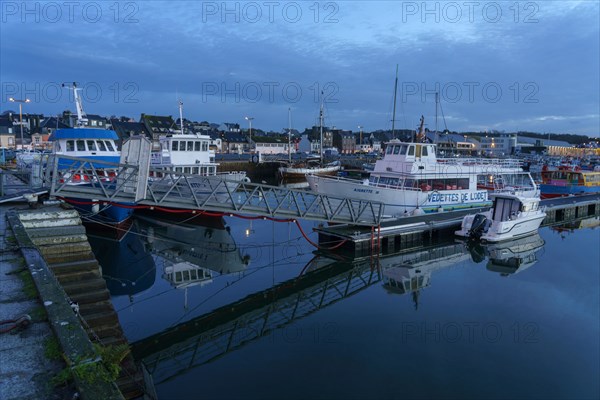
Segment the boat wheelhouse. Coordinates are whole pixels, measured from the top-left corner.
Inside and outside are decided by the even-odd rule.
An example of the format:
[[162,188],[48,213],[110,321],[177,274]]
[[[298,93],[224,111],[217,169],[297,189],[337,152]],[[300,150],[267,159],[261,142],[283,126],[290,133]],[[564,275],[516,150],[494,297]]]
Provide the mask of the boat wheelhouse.
[[214,151],[209,148],[210,137],[206,135],[192,134],[174,134],[160,138],[160,150],[152,152],[149,176],[149,185],[155,193],[168,192],[173,191],[173,184],[182,184],[178,191],[187,195],[201,198],[212,196],[220,201],[228,201],[230,193],[234,192],[242,182],[249,182],[245,171],[217,173]]
[[600,171],[588,171],[570,167],[561,167],[555,170],[545,170],[541,172],[542,182],[540,185],[541,194],[541,198],[550,198],[574,195],[591,194],[600,192]]
[[[69,156],[73,157],[90,159],[94,160],[93,166],[98,168],[109,167],[109,165],[101,162],[120,163],[120,153],[117,149],[115,141],[119,138],[115,131],[102,129],[88,128],[69,128],[67,129],[59,129],[52,133],[48,140],[52,142],[52,154]],[[64,159],[60,159],[58,169],[66,169],[71,165],[71,161]],[[115,168],[111,164],[110,167]]]
[[487,193],[499,190],[516,190],[534,193],[538,189],[529,173],[521,170],[519,160],[505,159],[486,159],[464,158],[438,159],[436,155],[436,145],[429,143],[411,143],[392,140],[387,145],[383,159],[377,161],[369,179],[361,181],[339,177],[335,178],[308,174],[307,179],[313,191],[330,196],[381,202],[385,205],[384,216],[391,217],[399,217],[411,214],[446,211],[489,206],[491,201]]

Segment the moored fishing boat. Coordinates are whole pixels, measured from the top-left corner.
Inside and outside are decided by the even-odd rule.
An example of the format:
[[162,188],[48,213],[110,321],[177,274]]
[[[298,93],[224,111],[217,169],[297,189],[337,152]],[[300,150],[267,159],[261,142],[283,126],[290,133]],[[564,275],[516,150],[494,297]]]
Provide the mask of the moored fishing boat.
[[541,198],[550,198],[574,195],[600,193],[600,171],[583,170],[577,167],[566,167],[562,166],[555,170],[542,170],[541,175],[542,183],[540,184]]
[[388,143],[383,159],[377,161],[369,179],[361,181],[339,177],[335,178],[317,175],[308,175],[307,179],[312,190],[320,194],[341,198],[349,198],[384,203],[384,217],[399,217],[411,214],[447,211],[492,205],[487,192],[501,190],[518,190],[525,193],[535,193],[537,187],[529,174],[521,169],[518,160],[504,159],[483,159],[465,158],[438,159],[436,155],[436,145],[430,143],[402,142],[398,140],[393,140]]
[[159,137],[159,148],[151,153],[150,165],[152,169],[150,176],[156,176],[157,170],[172,171],[182,174],[191,175],[191,178],[198,177],[216,177],[231,181],[249,182],[245,171],[218,173],[217,168],[219,164],[215,162],[215,154],[214,150],[210,149],[211,136],[192,133],[184,133],[182,103],[180,100],[179,104],[180,120],[180,132]]
[[230,193],[234,192],[242,182],[249,182],[245,171],[217,173],[217,168],[219,164],[215,162],[215,153],[210,147],[211,138],[207,135],[184,133],[182,110],[183,103],[179,101],[180,113],[180,132],[159,137],[158,148],[151,152],[149,179],[149,188],[155,193],[178,193],[182,196],[193,197],[200,200],[210,198],[220,201],[227,201]]
[[[120,158],[120,153],[115,142],[119,138],[114,130],[90,128],[85,127],[87,120],[86,114],[84,113],[80,94],[81,89],[74,83],[68,88],[73,89],[77,113],[77,120],[74,128],[59,129],[53,132],[49,138],[52,143],[52,152],[49,156],[47,162],[50,168],[55,168],[59,176],[55,177],[58,184],[72,186],[96,186],[101,179],[104,186],[116,185],[116,180]],[[81,197],[70,197],[61,199],[74,206],[86,220],[109,225],[119,225],[127,221],[133,213],[133,204],[125,203],[118,203],[102,204],[92,199]],[[74,157],[83,160],[79,161],[60,156]]]
[[299,162],[286,166],[279,167],[278,171],[281,178],[286,181],[299,180],[305,180],[307,175],[319,174],[320,175],[336,175],[342,166],[338,160],[324,165],[317,160],[309,160],[305,162]]
[[[288,164],[278,168],[278,173],[281,179],[288,181],[299,180],[304,180],[307,175],[319,174],[322,175],[336,175],[341,168],[341,164],[338,160],[324,165],[323,158],[323,104],[321,103],[319,118],[320,124],[320,141],[319,145],[320,151],[320,155],[318,160],[308,160],[292,163],[290,149],[292,145],[288,144]],[[291,111],[288,109],[289,121],[288,139],[290,138],[291,132]]]

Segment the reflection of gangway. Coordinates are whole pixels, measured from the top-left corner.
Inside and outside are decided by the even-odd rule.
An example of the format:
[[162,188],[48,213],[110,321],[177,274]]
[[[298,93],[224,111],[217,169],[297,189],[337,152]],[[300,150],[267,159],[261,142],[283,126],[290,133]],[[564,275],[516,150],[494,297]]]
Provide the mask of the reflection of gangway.
[[[376,226],[381,221],[384,207],[382,203],[320,195],[313,192],[272,186],[225,180],[219,177],[194,177],[190,175],[132,164],[118,164],[103,162],[103,166],[117,169],[115,179],[108,180],[103,171],[99,171],[89,160],[80,158],[57,155],[48,162],[53,162],[46,170],[45,182],[50,188],[50,195],[66,198],[90,199],[104,203],[118,203],[135,204],[139,207],[163,207],[229,213],[251,214],[274,218],[297,218],[360,225]],[[57,170],[59,165],[69,165],[68,172]],[[84,181],[87,185],[77,185],[73,180]],[[155,179],[148,179],[148,175],[153,175]]]
[[381,280],[379,268],[370,268],[370,260],[365,260],[357,265],[336,262],[261,292],[249,296],[237,302],[225,306],[210,313],[170,328],[163,332],[134,343],[131,348],[137,360],[142,358],[156,382],[163,382],[179,374],[185,370],[208,363],[252,341],[268,334],[333,303],[352,295]]

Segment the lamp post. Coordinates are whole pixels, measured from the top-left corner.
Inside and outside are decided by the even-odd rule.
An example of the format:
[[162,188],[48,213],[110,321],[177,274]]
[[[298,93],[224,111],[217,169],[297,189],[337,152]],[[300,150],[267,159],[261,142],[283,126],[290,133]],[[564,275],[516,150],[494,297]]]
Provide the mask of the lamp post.
[[15,99],[11,97],[8,101],[13,102],[19,103],[20,126],[21,146],[22,151],[24,147],[23,127],[22,112],[22,104],[25,103],[29,103],[31,99]]
[[362,132],[363,126],[359,125],[358,124],[359,134],[359,151],[363,152],[362,151]]
[[252,123],[252,119],[253,121],[254,117],[246,116],[247,117],[243,117],[249,122],[249,137],[250,141],[252,140],[251,137]]

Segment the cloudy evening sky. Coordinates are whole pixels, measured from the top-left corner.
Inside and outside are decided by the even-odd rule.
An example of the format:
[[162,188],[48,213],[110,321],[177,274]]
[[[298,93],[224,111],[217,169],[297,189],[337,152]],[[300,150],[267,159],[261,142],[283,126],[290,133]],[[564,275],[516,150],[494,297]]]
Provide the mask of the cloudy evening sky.
[[432,2],[368,1],[306,2],[162,2],[154,1],[42,2],[0,1],[0,75],[1,85],[0,112],[17,108],[7,98],[31,98],[24,112],[55,114],[73,107],[68,93],[59,84],[75,81],[85,89],[84,106],[87,113],[138,117],[143,113],[177,116],[177,98],[182,98],[186,118],[216,122],[237,122],[247,127],[244,116],[254,117],[253,127],[278,130],[288,126],[288,108],[292,108],[293,128],[302,129],[317,123],[321,92],[326,106],[326,125],[357,131],[360,124],[366,131],[391,128],[395,72],[398,64],[397,128],[414,128],[422,114],[430,130],[435,128],[435,94],[438,90],[445,121],[439,116],[438,127],[457,131],[516,130],[575,133],[598,136],[600,129],[600,61],[600,1]]

